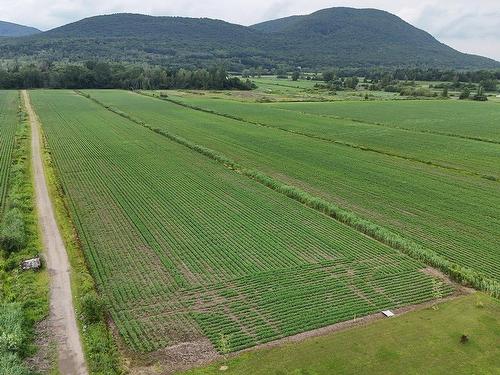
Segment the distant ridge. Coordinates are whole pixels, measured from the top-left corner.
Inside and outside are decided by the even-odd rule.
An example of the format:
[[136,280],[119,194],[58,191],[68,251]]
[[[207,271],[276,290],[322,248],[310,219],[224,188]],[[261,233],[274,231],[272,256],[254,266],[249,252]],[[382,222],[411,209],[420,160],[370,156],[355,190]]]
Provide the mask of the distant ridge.
[[36,28],[20,25],[13,23],[2,21],[0,21],[0,37],[15,37],[33,35],[42,32]]
[[375,9],[329,8],[304,16],[293,16],[265,22],[248,27],[206,18],[160,17],[125,13],[90,17],[37,35],[16,39],[0,40],[0,55],[5,59],[35,59],[48,56],[55,60],[83,61],[93,59],[155,64],[174,67],[208,66],[224,61],[230,70],[240,70],[245,68],[262,66],[268,68],[284,65],[290,68],[298,66],[318,70],[330,67],[424,67],[465,69],[500,68],[500,62],[483,57],[461,53],[441,43],[429,34],[409,24],[393,14]]

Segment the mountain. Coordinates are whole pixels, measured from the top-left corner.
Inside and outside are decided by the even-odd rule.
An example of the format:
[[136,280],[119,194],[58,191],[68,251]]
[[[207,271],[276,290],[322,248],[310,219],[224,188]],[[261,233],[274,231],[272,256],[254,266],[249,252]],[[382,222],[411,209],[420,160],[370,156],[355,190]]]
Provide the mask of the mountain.
[[252,25],[251,28],[282,40],[284,46],[279,51],[287,51],[299,65],[309,65],[313,60],[321,65],[327,65],[331,61],[334,65],[349,66],[383,65],[387,66],[410,65],[423,65],[441,67],[465,68],[469,67],[484,68],[499,67],[500,63],[488,58],[461,53],[438,41],[430,34],[413,26],[391,13],[374,9],[358,9],[340,7],[321,10],[309,15],[288,17]]
[[42,32],[35,28],[16,24],[8,22],[0,21],[0,37],[15,37],[31,35],[36,34]]
[[317,70],[329,67],[422,66],[445,68],[491,68],[500,67],[500,63],[483,57],[463,54],[439,42],[429,34],[416,28],[390,13],[373,9],[329,8],[304,16],[294,16],[266,22],[248,27],[206,18],[156,17],[137,14],[119,14],[91,17],[39,34],[21,38],[0,39],[0,55],[3,59],[34,60],[43,59],[53,61],[63,60],[78,61],[96,59],[155,64],[173,67],[209,66],[224,61],[232,71],[261,66],[268,68],[284,65],[290,68],[297,66]]

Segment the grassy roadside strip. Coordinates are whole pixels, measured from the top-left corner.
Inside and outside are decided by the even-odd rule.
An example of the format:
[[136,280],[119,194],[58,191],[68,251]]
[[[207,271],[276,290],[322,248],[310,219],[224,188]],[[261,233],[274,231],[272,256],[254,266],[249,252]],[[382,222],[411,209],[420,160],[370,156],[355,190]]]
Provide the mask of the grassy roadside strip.
[[21,375],[34,373],[23,360],[36,354],[37,350],[35,343],[35,331],[36,325],[47,317],[49,312],[49,303],[48,272],[44,269],[37,271],[22,271],[19,266],[22,261],[39,255],[39,251],[42,247],[40,241],[31,169],[30,144],[30,128],[26,113],[19,97],[18,118],[18,123],[12,157],[12,165],[10,170],[6,209],[0,223],[0,375]]
[[380,242],[405,253],[413,258],[421,261],[446,273],[456,281],[490,293],[494,297],[500,298],[500,283],[478,272],[458,265],[447,260],[434,252],[403,236],[377,224],[359,217],[354,213],[304,191],[293,186],[287,185],[256,170],[246,168],[224,155],[164,130],[152,127],[143,121],[115,108],[106,105],[86,93],[76,91],[81,95],[114,113],[136,123],[169,139],[221,163],[226,167],[233,170],[262,184],[271,189],[299,202],[357,230]]
[[97,292],[96,286],[87,266],[84,254],[81,248],[79,238],[72,219],[72,202],[66,197],[64,187],[55,172],[56,168],[50,156],[50,151],[42,129],[40,129],[43,141],[43,156],[44,168],[50,196],[55,209],[56,219],[65,243],[71,267],[72,292],[83,345],[90,374],[103,374],[110,375],[122,373],[119,355],[110,327],[108,326],[104,306]]
[[[186,108],[226,118],[244,123],[282,131],[289,133],[314,139],[331,143],[356,149],[363,151],[373,152],[379,154],[414,162],[425,164],[434,167],[457,172],[472,176],[483,178],[492,181],[500,181],[497,176],[487,175],[471,170],[447,165],[428,160],[421,159],[380,150],[376,148],[325,137],[310,133],[284,128],[277,126],[273,126],[263,123],[253,121],[229,114],[216,111],[189,104],[173,99],[166,97],[157,96],[152,93],[141,91],[135,91],[137,94],[166,101]],[[401,129],[407,131],[412,132],[412,130],[406,129]],[[304,112],[299,112],[308,115],[312,115]],[[291,111],[284,109],[279,109],[285,111]],[[433,132],[424,132],[428,134]],[[344,119],[354,121],[356,120]],[[377,125],[385,126],[380,124]]]

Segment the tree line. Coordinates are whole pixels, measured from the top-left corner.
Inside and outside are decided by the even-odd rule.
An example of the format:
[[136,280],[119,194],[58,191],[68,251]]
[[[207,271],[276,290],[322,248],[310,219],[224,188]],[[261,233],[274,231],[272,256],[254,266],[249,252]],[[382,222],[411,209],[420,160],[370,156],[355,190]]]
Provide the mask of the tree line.
[[208,69],[185,69],[169,70],[165,68],[92,61],[88,61],[82,64],[55,64],[45,63],[21,65],[15,64],[8,67],[0,68],[0,89],[9,89],[53,88],[74,89],[82,89],[91,88],[102,89],[111,88],[136,90],[141,89],[145,90],[152,89],[229,89],[250,90],[255,87],[249,80],[245,80],[235,77],[229,77],[228,73],[223,66],[214,66]]

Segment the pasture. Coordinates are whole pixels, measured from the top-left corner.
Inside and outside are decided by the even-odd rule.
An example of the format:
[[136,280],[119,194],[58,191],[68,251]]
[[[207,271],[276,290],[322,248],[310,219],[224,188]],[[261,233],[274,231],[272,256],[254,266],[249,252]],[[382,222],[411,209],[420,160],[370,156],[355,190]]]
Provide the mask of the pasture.
[[[195,150],[185,145],[192,141],[207,147],[217,146],[207,134],[220,137],[211,124],[220,124],[222,131],[251,137],[248,146],[239,145],[239,160],[252,167],[259,166],[266,172],[272,171],[270,148],[278,151],[297,135],[282,135],[279,130],[243,126],[239,123],[150,98],[119,91],[92,91],[91,94],[151,123],[184,137],[184,141],[152,131],[125,114],[119,115],[72,91],[32,91],[31,98],[43,127],[49,150],[61,183],[83,249],[96,282],[122,338],[134,351],[149,352],[184,342],[206,347],[208,339],[219,353],[227,353],[316,328],[359,317],[385,309],[402,307],[446,296],[454,291],[450,285],[424,271],[426,265],[272,189],[215,160],[210,159],[202,147]],[[302,144],[290,143],[301,156],[301,146],[319,147],[320,141],[305,139]],[[308,166],[302,161],[297,167],[307,170]],[[146,117],[146,113],[156,116],[157,121]],[[253,153],[253,164],[247,157]],[[232,150],[218,147],[220,152]]]

